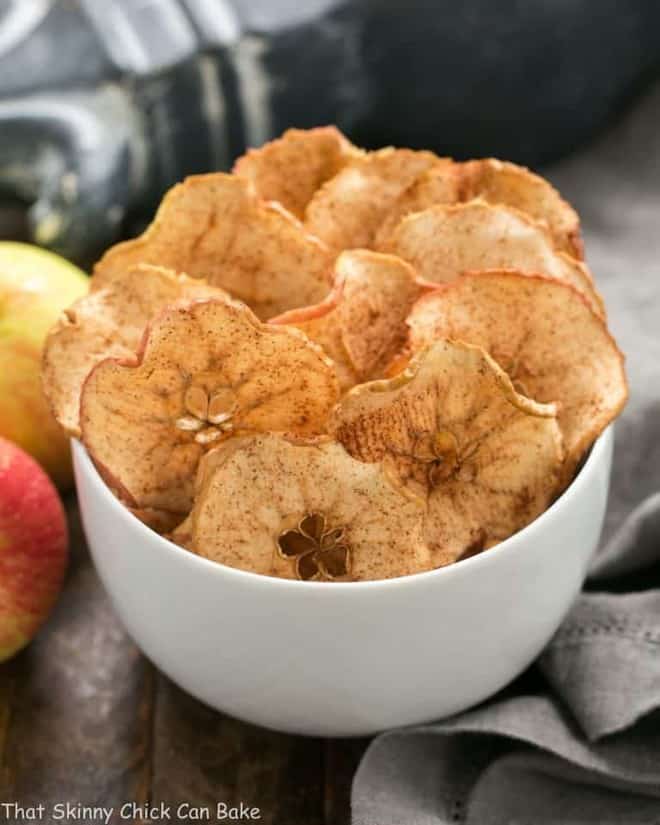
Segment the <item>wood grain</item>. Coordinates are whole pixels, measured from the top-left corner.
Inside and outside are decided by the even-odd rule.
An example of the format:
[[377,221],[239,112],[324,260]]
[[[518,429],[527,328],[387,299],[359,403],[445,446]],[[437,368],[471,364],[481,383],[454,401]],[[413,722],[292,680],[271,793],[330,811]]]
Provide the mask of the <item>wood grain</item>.
[[326,740],[325,745],[324,776],[324,824],[329,825],[350,825],[350,800],[352,781],[359,762],[370,740],[361,738],[359,739],[342,739]]
[[73,554],[65,588],[55,612],[35,641],[20,655],[0,669],[0,683],[11,686],[12,700],[8,716],[0,776],[0,800],[19,801],[23,805],[72,801],[88,804],[114,805],[129,799],[147,800],[150,780],[149,748],[151,735],[152,669],[125,635],[111,608],[87,556],[75,507],[69,507]]
[[219,801],[232,806],[242,803],[260,808],[262,825],[319,825],[323,822],[322,741],[283,735],[251,726],[213,711],[185,694],[165,678],[160,676],[157,697],[154,736],[152,801],[174,805],[183,802],[209,806],[213,811]]

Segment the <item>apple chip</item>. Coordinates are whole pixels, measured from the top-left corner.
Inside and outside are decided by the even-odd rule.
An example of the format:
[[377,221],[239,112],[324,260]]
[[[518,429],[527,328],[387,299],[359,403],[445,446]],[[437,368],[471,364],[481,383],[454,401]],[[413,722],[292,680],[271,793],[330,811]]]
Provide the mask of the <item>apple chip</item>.
[[278,434],[260,434],[230,440],[207,455],[200,465],[194,508],[189,518],[171,537],[202,556],[233,567],[267,575],[307,581],[351,581],[392,578],[431,569],[431,555],[423,535],[425,503],[399,483],[378,464],[368,464],[352,459],[340,445],[326,438],[307,443],[294,442]]
[[216,299],[168,308],[148,325],[139,353],[131,360],[107,359],[94,366],[83,387],[80,409],[81,436],[102,475],[123,501],[133,508],[186,514],[191,508],[193,482],[199,459],[208,448],[237,431],[285,430],[310,436],[325,431],[327,416],[339,396],[334,368],[319,348],[294,329],[280,328],[261,323],[245,305],[226,299]]
[[180,300],[226,296],[223,290],[208,285],[203,281],[151,265],[139,265],[108,275],[101,286],[92,278],[92,291],[69,307],[50,331],[45,342],[42,369],[42,383],[55,417],[69,435],[76,437],[80,436],[79,423],[80,394],[85,378],[95,364],[108,357],[123,358],[134,356],[139,345],[147,322],[164,307]]
[[181,523],[181,513],[177,513],[149,508],[134,508],[129,506],[127,509],[144,524],[159,534],[168,534]]
[[540,404],[518,394],[507,376],[483,349],[458,342],[438,341],[417,355],[402,374],[389,380],[371,382],[354,388],[345,396],[333,414],[330,428],[352,456],[366,462],[382,462],[394,469],[401,480],[412,489],[428,497],[426,536],[432,548],[434,566],[444,565],[503,540],[533,520],[550,504],[557,490],[563,455],[555,405]]
[[547,226],[558,248],[579,259],[583,258],[583,246],[578,215],[551,184],[525,167],[491,158],[471,161],[461,164],[461,200],[469,200],[478,196],[492,203],[501,203],[518,209]]
[[460,171],[461,165],[446,158],[429,169],[418,177],[397,199],[385,217],[376,234],[375,249],[386,249],[390,238],[400,221],[409,214],[424,210],[431,206],[442,204],[451,204],[460,201],[460,192],[461,184]]
[[436,164],[448,162],[430,152],[405,149],[395,149],[390,147],[370,153],[348,164],[318,190],[309,203],[306,210],[305,224],[308,230],[336,250],[373,246],[376,234],[383,220],[397,199],[419,175]]
[[329,297],[319,305],[291,311],[274,319],[269,323],[295,326],[320,345],[334,362],[343,392],[357,383],[379,377],[396,353],[404,345],[407,335],[406,317],[423,288],[411,267],[399,258],[365,250],[353,250],[340,253],[335,266],[335,288]]
[[257,149],[251,149],[237,160],[234,166],[234,174],[249,181],[254,192],[262,200],[279,202],[297,218],[303,219],[306,206],[318,188],[327,180],[337,174],[347,162],[363,154],[334,126],[308,129],[289,129],[280,137]]
[[584,264],[555,249],[551,237],[544,228],[520,211],[500,205],[493,206],[482,200],[474,200],[464,204],[434,206],[408,216],[400,222],[384,248],[412,264],[421,278],[437,283],[453,281],[462,271],[507,267],[527,273],[539,273],[554,277],[575,286],[584,296],[597,314],[604,315],[604,305],[595,288],[589,272]]
[[190,177],[170,190],[164,198],[153,222],[139,238],[117,244],[109,250],[95,267],[94,277],[101,282],[111,274],[128,269],[139,263],[162,265],[223,288],[250,306],[260,318],[267,318],[293,308],[319,302],[330,290],[329,274],[333,258],[322,242],[306,233],[297,220],[277,204],[263,204],[250,192],[248,182],[231,175],[217,173]]
[[623,357],[602,319],[593,312],[579,293],[572,286],[541,276],[529,276],[513,271],[494,271],[467,274],[419,300],[408,319],[410,330],[409,345],[413,352],[437,339],[458,339],[484,347],[509,375],[517,388],[526,395],[542,402],[556,401],[559,405],[559,419],[567,455],[567,465],[572,471],[586,449],[619,413],[628,399]]

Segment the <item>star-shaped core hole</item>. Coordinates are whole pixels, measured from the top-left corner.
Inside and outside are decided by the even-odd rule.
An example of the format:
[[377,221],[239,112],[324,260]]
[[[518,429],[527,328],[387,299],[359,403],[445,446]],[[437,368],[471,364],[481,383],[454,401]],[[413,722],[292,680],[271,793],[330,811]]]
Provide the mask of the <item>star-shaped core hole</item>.
[[439,483],[451,477],[458,467],[459,463],[459,446],[457,438],[451,431],[442,429],[435,432],[421,435],[416,441],[413,448],[413,458],[427,465],[427,479],[430,486],[434,487]]
[[278,550],[282,557],[295,560],[296,576],[302,581],[317,580],[335,580],[347,576],[350,568],[350,550],[344,542],[344,528],[336,528],[327,530],[325,517],[318,513],[311,513],[302,518],[296,528],[285,531],[278,537]]
[[227,387],[216,389],[211,395],[204,387],[197,385],[190,385],[183,396],[184,415],[178,418],[175,423],[178,430],[196,433],[194,437],[196,442],[203,445],[210,444],[233,429],[232,419],[238,408],[237,398],[233,390]]

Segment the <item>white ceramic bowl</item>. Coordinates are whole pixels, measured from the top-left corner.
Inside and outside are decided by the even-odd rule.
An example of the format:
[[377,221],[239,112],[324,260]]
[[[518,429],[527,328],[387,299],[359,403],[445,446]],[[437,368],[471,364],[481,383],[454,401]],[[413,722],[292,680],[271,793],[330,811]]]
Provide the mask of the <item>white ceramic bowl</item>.
[[151,660],[185,690],[215,708],[247,721],[287,732],[328,736],[366,735],[392,727],[433,720],[458,712],[488,697],[520,673],[534,659],[554,633],[580,589],[601,530],[607,495],[613,443],[611,428],[600,437],[570,488],[536,521],[495,548],[447,568],[387,581],[327,584],[276,579],[233,569],[191,554],[149,530],[118,502],[99,476],[81,444],[73,443],[75,475],[84,527],[98,572],[128,632]]

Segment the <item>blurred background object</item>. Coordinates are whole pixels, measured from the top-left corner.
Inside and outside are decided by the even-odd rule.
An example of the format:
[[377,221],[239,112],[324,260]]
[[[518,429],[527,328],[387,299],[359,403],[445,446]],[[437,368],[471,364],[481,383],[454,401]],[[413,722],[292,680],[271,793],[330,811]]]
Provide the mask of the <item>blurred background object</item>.
[[471,0],[459,4],[441,0],[65,0],[0,0],[0,236],[30,239],[86,265],[121,234],[136,232],[165,189],[188,173],[227,168],[245,146],[259,144],[289,127],[335,123],[355,141],[370,147],[389,143],[429,148],[461,158],[491,154],[534,166],[562,157],[597,133],[660,66],[660,6],[653,0]]

